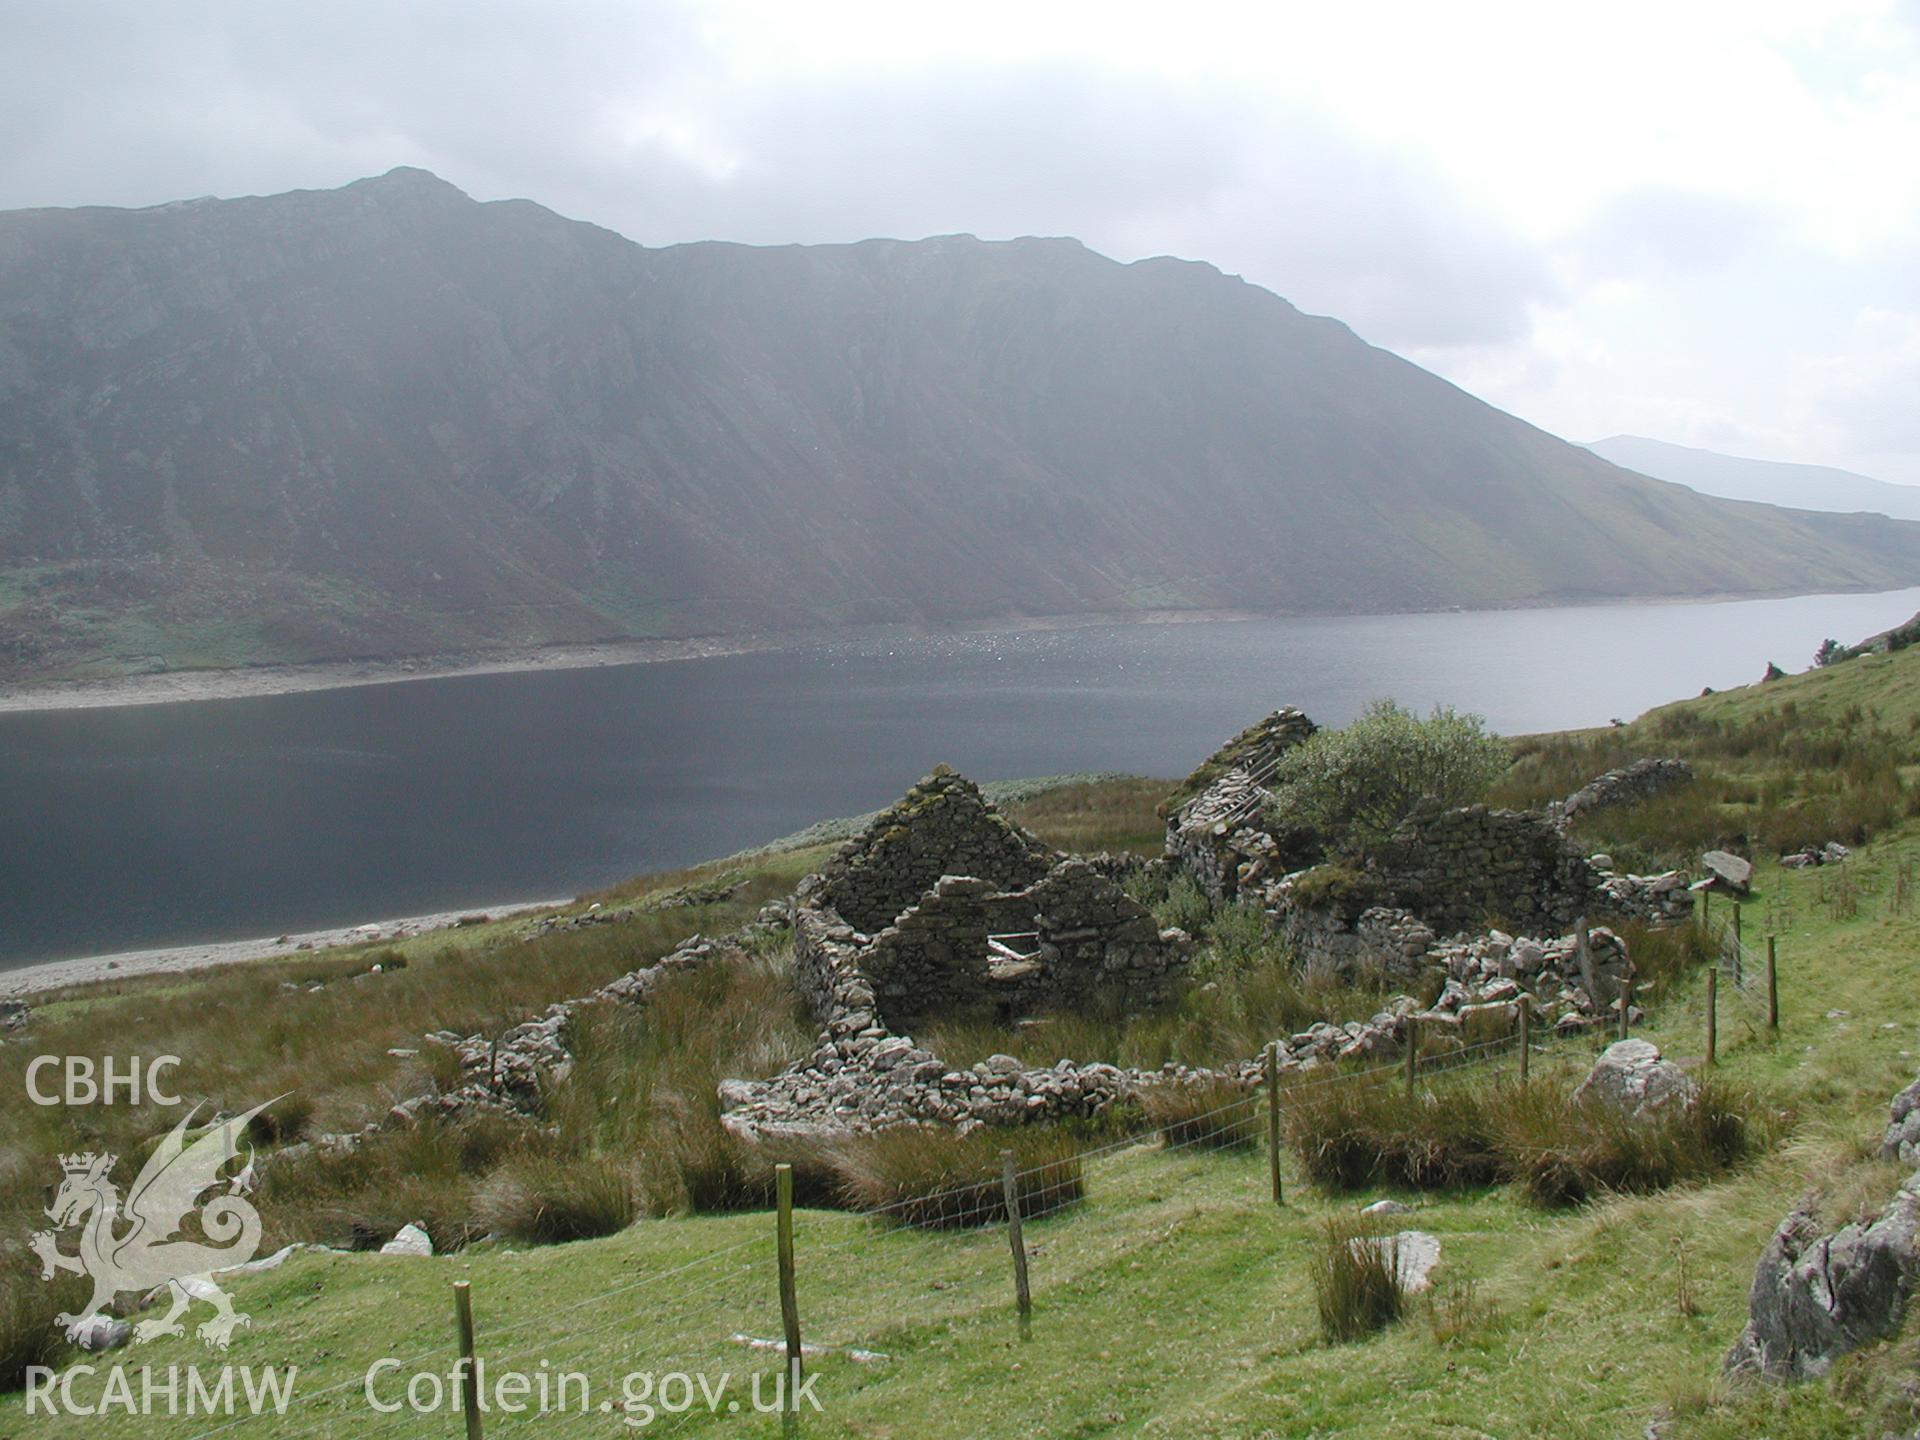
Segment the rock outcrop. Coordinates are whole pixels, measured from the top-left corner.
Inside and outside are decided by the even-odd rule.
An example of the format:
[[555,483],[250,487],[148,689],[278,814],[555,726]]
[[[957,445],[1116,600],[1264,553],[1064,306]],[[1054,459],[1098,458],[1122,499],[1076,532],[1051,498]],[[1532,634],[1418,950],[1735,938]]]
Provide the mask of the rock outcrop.
[[1899,1332],[1920,1273],[1920,1172],[1902,1185],[1887,1206],[1870,1220],[1826,1232],[1808,1208],[1795,1209],[1778,1227],[1761,1256],[1750,1292],[1749,1322],[1724,1361],[1727,1371],[1756,1373],[1780,1381],[1823,1376],[1838,1357]]
[[[1724,1361],[1727,1371],[1756,1373],[1780,1381],[1823,1376],[1837,1357],[1899,1332],[1920,1277],[1920,1171],[1914,1172],[1877,1214],[1828,1231],[1809,1204],[1801,1204],[1780,1223],[1761,1256],[1750,1292],[1748,1324]],[[1919,1078],[1894,1097],[1880,1155],[1884,1159],[1920,1164],[1920,1082]]]

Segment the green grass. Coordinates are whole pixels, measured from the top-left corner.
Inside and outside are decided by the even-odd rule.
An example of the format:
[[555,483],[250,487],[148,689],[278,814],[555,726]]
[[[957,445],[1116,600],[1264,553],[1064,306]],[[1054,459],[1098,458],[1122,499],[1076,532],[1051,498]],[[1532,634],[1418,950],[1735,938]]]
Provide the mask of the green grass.
[[[1723,990],[1719,1073],[1794,1117],[1750,1162],[1643,1195],[1600,1192],[1570,1208],[1543,1210],[1515,1183],[1418,1193],[1403,1224],[1436,1233],[1444,1246],[1434,1302],[1356,1348],[1324,1341],[1312,1273],[1329,1222],[1345,1222],[1378,1191],[1324,1191],[1288,1156],[1286,1207],[1270,1203],[1264,1150],[1136,1144],[1082,1161],[1083,1200],[1026,1226],[1036,1308],[1027,1340],[1015,1322],[1004,1230],[885,1227],[842,1211],[804,1208],[796,1221],[802,1327],[810,1344],[877,1349],[891,1358],[863,1365],[836,1353],[811,1362],[826,1413],[805,1422],[811,1436],[1173,1436],[1640,1435],[1657,1419],[1663,1436],[1790,1439],[1908,1432],[1920,1315],[1901,1338],[1841,1362],[1832,1381],[1785,1389],[1722,1382],[1718,1362],[1743,1324],[1754,1262],[1776,1223],[1810,1189],[1836,1219],[1880,1203],[1897,1178],[1871,1157],[1889,1097],[1920,1069],[1920,929],[1911,896],[1920,825],[1902,817],[1884,825],[1842,871],[1783,872],[1763,856],[1746,932],[1778,934],[1784,1025],[1774,1036]],[[441,1436],[457,1430],[452,1416],[368,1416],[359,1386],[370,1361],[393,1353],[444,1372],[451,1348],[449,1283],[473,1283],[481,1351],[495,1368],[577,1368],[608,1388],[633,1369],[774,1372],[779,1360],[731,1338],[780,1334],[771,1215],[755,1210],[641,1221],[606,1237],[531,1249],[490,1241],[427,1262],[312,1253],[233,1285],[255,1324],[235,1337],[233,1364],[300,1364],[300,1415],[250,1432]],[[486,934],[438,940],[387,981],[329,983],[319,1023],[241,1042],[231,1083],[309,1064],[322,1079],[315,1118],[351,1113],[400,1078],[381,1041],[420,1024],[416,1005],[482,1017],[524,988],[575,984],[616,957],[524,946],[489,961]],[[206,1045],[229,1032],[249,980],[237,975],[190,986],[130,987],[48,1018],[47,1024],[112,1025],[120,1046]],[[1716,807],[1759,813],[1830,785],[1830,768],[1807,756],[1804,778],[1785,768],[1792,729],[1767,720],[1765,747],[1737,756],[1733,731],[1694,730],[1695,756],[1717,785]],[[1795,697],[1801,729],[1870,735],[1908,724],[1899,697],[1849,699],[1860,661],[1832,668],[1840,695],[1797,679],[1703,702],[1748,735],[1782,697]],[[1646,1037],[1696,1069],[1704,1052],[1703,975],[1685,947],[1666,958]],[[1208,943],[1233,1009],[1186,1014],[1190,1045],[1223,1016],[1257,1034],[1264,1012],[1250,999],[1268,964],[1228,918]],[[43,1183],[50,1141],[74,1149],[76,1119],[43,1122],[12,1110],[0,1119],[0,1179],[24,1196]],[[0,1398],[0,1435],[197,1435],[204,1421],[26,1418],[18,1395]],[[771,1419],[696,1414],[658,1419],[659,1434],[773,1434]],[[1535,1064],[1534,1087],[1566,1087],[1602,1038],[1593,1036]],[[422,1140],[421,1167],[452,1167],[490,1139],[479,1135]],[[192,1340],[155,1342],[125,1358],[155,1367],[207,1358]],[[543,1420],[542,1434],[606,1435],[617,1421],[598,1414]],[[726,912],[662,912],[660,927],[725,929]],[[1052,1034],[1071,1055],[1100,1022],[1079,1017]],[[83,1122],[137,1131],[155,1117],[94,1115]],[[1920,653],[1873,664],[1903,678]],[[610,1145],[624,1122],[607,1114],[596,1144]],[[656,880],[619,888],[629,898],[667,884]],[[1795,782],[1770,795],[1763,771]]]
[[[817,1363],[827,1414],[808,1423],[817,1435],[971,1435],[1166,1433],[1182,1435],[1484,1433],[1599,1437],[1639,1432],[1660,1412],[1673,1436],[1872,1434],[1865,1407],[1885,1404],[1899,1346],[1841,1365],[1841,1381],[1788,1392],[1729,1390],[1717,1379],[1719,1358],[1742,1324],[1753,1263],[1773,1226],[1810,1184],[1834,1190],[1838,1206],[1865,1202],[1881,1176],[1861,1158],[1882,1124],[1885,1101],[1920,1065],[1920,1034],[1903,1018],[1920,977],[1920,925],[1891,902],[1899,858],[1920,855],[1920,837],[1910,833],[1859,858],[1855,915],[1836,919],[1817,901],[1819,875],[1779,876],[1793,916],[1781,935],[1784,1029],[1775,1040],[1729,1016],[1722,1025],[1723,1071],[1792,1107],[1801,1118],[1785,1144],[1724,1179],[1651,1196],[1615,1196],[1566,1211],[1543,1212],[1503,1187],[1424,1197],[1408,1222],[1442,1237],[1442,1284],[1472,1283],[1482,1313],[1464,1328],[1402,1323],[1368,1343],[1364,1365],[1321,1341],[1310,1270],[1321,1227],[1370,1197],[1322,1193],[1289,1161],[1287,1208],[1270,1206],[1262,1154],[1140,1147],[1087,1163],[1082,1203],[1027,1227],[1036,1300],[1032,1340],[1018,1340],[1003,1233],[887,1231],[847,1214],[807,1209],[799,1218],[800,1303],[809,1341],[880,1349],[894,1358],[869,1366],[830,1356]],[[357,1378],[371,1358],[421,1348],[445,1363],[449,1280],[473,1280],[484,1351],[506,1363],[549,1360],[608,1380],[634,1367],[772,1371],[775,1360],[728,1337],[779,1334],[770,1215],[751,1213],[647,1222],[608,1238],[512,1255],[489,1245],[425,1263],[311,1254],[236,1287],[256,1326],[235,1340],[235,1363],[301,1362],[303,1391]],[[1674,1056],[1698,1058],[1703,1023],[1698,972],[1676,979],[1672,999],[1647,1033]],[[0,1402],[11,1435],[99,1434],[83,1422],[25,1421],[13,1396]],[[688,1419],[665,1433],[761,1433],[767,1421]],[[157,1342],[138,1353],[145,1364],[186,1363],[205,1354],[193,1343]],[[316,1402],[316,1415],[365,1418],[355,1389]],[[395,1418],[370,1434],[439,1435],[446,1425]],[[603,1433],[603,1417],[547,1421],[555,1435]],[[157,1421],[145,1434],[190,1436],[194,1427]],[[1687,1254],[1686,1315],[1673,1257]]]

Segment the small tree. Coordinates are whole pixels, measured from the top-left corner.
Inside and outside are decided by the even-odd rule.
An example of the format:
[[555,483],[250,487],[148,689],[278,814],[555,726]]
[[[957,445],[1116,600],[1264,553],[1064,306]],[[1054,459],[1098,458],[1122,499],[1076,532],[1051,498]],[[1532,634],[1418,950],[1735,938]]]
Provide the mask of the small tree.
[[1815,667],[1824,668],[1846,657],[1846,649],[1836,639],[1828,638],[1821,642],[1815,653],[1813,660]]
[[1512,762],[1507,742],[1485,730],[1483,718],[1438,706],[1425,720],[1388,699],[1374,702],[1362,717],[1341,730],[1322,730],[1283,755],[1269,789],[1274,798],[1270,811],[1279,822],[1312,826],[1332,851],[1363,854],[1387,836],[1416,806],[1429,799],[1448,807],[1479,802]]

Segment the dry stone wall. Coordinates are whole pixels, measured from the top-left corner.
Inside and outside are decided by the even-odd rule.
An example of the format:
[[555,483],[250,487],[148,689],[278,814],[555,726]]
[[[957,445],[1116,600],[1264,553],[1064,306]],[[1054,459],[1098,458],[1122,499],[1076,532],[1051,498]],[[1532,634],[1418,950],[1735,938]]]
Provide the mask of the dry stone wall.
[[1532,933],[1568,928],[1593,907],[1600,878],[1586,858],[1570,848],[1561,832],[1544,814],[1474,806],[1452,809],[1428,808],[1408,817],[1368,866],[1398,904],[1443,933],[1483,928],[1496,917]]
[[1589,782],[1562,801],[1557,808],[1558,816],[1566,823],[1598,810],[1639,804],[1692,782],[1695,776],[1692,768],[1684,759],[1649,757],[1609,771]]

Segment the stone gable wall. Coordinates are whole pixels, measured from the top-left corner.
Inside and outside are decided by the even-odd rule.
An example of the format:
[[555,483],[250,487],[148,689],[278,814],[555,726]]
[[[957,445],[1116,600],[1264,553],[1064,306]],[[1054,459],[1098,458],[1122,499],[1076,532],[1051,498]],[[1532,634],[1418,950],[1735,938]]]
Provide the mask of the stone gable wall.
[[993,890],[1016,890],[1036,882],[1056,858],[1032,835],[1000,814],[969,780],[942,767],[918,783],[903,799],[877,817],[862,835],[846,843],[822,873],[817,894],[847,922],[866,935],[878,934],[934,887],[943,875],[963,875],[989,882]]

